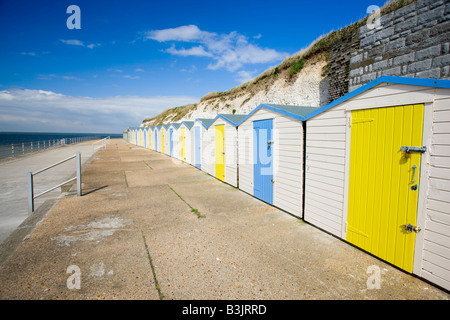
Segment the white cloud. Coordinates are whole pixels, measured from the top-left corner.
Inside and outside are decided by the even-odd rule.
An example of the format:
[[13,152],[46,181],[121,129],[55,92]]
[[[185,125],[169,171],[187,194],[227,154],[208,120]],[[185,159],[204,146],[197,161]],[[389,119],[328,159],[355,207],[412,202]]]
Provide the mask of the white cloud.
[[81,79],[75,76],[62,75],[50,74],[39,74],[36,78],[40,80],[52,80],[56,79],[73,80],[81,80]]
[[198,68],[194,65],[192,65],[189,69],[183,68],[179,70],[182,72],[187,72],[191,73],[196,71],[197,69]]
[[75,97],[42,90],[32,90],[28,89],[22,90],[0,90],[0,127],[6,131],[76,132],[90,132],[119,133],[130,126],[139,126],[144,118],[155,116],[167,108],[198,102],[200,98],[185,96],[153,96],[149,97],[129,96],[121,96],[101,98],[83,97]]
[[180,49],[175,49],[175,46],[172,46],[172,47],[166,50],[165,51],[173,55],[186,56],[205,56],[212,57],[212,54],[205,51],[203,47],[204,46],[191,47],[193,48],[187,49],[182,48]]
[[145,72],[145,70],[141,68],[137,68],[136,67],[135,72]]
[[27,56],[36,56],[37,54],[33,52],[22,52],[20,54],[25,56],[29,55]]
[[141,77],[139,76],[134,76],[128,75],[124,75],[123,78],[130,79],[138,79]]
[[89,44],[87,45],[83,42],[79,40],[68,40],[60,39],[60,41],[66,44],[70,45],[86,47],[90,49],[92,49],[101,45],[100,43],[93,44]]
[[249,81],[253,79],[255,76],[256,71],[248,71],[242,70],[237,73],[237,75],[236,80],[241,83],[241,84]]
[[114,72],[122,73],[123,71],[124,70],[112,68],[108,68],[107,71]]
[[[165,52],[175,55],[182,56],[188,56],[207,57],[211,58],[215,61],[209,64],[208,69],[215,70],[223,68],[233,72],[247,64],[251,64],[272,63],[281,61],[290,54],[267,48],[262,48],[255,44],[249,42],[248,38],[236,32],[232,32],[228,34],[218,34],[200,30],[196,25],[188,25],[175,28],[148,31],[143,38],[163,42],[185,42],[198,44],[188,48],[183,48],[179,49],[173,44]],[[262,36],[258,35],[253,38],[258,39]]]
[[69,45],[84,46],[83,42],[79,40],[67,40],[61,39],[60,41],[64,43]]
[[150,39],[155,40],[160,42],[171,41],[175,41],[194,42],[202,40],[216,35],[215,34],[203,31],[200,30],[197,26],[193,25],[188,25],[186,26],[181,26],[176,28],[172,28],[160,30],[154,30],[146,32],[143,39]]

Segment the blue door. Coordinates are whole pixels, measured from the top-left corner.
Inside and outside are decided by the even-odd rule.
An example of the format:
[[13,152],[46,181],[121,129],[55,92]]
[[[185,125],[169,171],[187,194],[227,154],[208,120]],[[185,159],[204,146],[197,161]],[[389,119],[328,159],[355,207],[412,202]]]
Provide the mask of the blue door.
[[158,151],[158,142],[157,144],[158,140],[157,129],[155,129],[154,134],[154,150],[157,151]]
[[146,142],[147,138],[146,140],[147,133],[146,135],[146,130],[143,130],[142,135],[143,133],[144,138],[144,142],[143,147],[146,148],[147,144],[146,146]]
[[273,122],[272,118],[267,120],[253,121],[253,147],[254,155],[253,153],[254,167],[254,196],[270,204],[273,204],[273,151],[272,153],[273,145],[272,136]]
[[195,127],[195,166],[199,169],[201,169],[201,154],[200,135],[200,127]]
[[173,128],[171,128],[170,131],[170,156],[173,157]]

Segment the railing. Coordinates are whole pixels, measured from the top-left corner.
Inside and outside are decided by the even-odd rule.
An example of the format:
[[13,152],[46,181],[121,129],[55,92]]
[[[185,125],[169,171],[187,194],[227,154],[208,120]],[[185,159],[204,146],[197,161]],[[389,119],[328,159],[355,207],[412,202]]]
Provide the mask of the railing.
[[[34,199],[35,199],[47,193],[72,181],[77,180],[77,195],[80,196],[82,195],[81,184],[81,155],[79,151],[75,155],[53,164],[49,166],[37,171],[33,173],[29,171],[27,176],[28,184],[28,208],[30,214],[34,212]],[[76,176],[47,190],[38,194],[39,195],[34,195],[33,177],[36,175],[72,159],[76,157]]]
[[35,141],[31,141],[19,143],[15,143],[7,144],[0,146],[0,158],[14,157],[43,150],[66,145],[78,143],[86,141],[93,140],[100,138],[99,136],[86,136],[84,137],[76,137],[56,139],[51,139]]
[[[94,153],[96,149],[103,148],[104,148],[105,152],[106,150],[106,145],[108,141],[108,144],[110,140],[110,136],[107,137],[93,143],[92,146],[92,152]],[[103,141],[103,145],[99,146],[100,147],[95,147],[96,144],[102,143]]]

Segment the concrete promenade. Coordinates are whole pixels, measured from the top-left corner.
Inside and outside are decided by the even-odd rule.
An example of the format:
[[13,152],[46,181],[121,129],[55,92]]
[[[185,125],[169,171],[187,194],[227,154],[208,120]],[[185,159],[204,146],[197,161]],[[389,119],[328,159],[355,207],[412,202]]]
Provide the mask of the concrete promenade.
[[[82,166],[86,165],[93,155],[92,148],[92,143],[99,140],[93,140],[80,143],[67,145],[41,151],[14,158],[2,159],[0,163],[0,242],[4,240],[22,221],[28,217],[27,184],[27,173],[36,171],[72,156],[80,150]],[[34,189],[35,195],[63,182],[68,180],[76,175],[76,165],[75,158],[39,174],[34,177]],[[59,188],[35,199],[35,208],[37,208],[47,200],[57,198],[62,194]],[[97,144],[96,149],[101,145]]]
[[0,266],[0,299],[145,299],[156,300],[251,299],[295,300],[307,299],[368,300],[388,299],[449,300],[450,294],[402,271],[332,236],[198,170],[194,167],[153,151],[130,145],[120,139],[112,139],[106,151],[100,151],[85,170],[82,178],[85,195],[78,197],[73,189],[47,210],[40,210],[23,223],[38,225],[24,238],[9,239],[20,244]]

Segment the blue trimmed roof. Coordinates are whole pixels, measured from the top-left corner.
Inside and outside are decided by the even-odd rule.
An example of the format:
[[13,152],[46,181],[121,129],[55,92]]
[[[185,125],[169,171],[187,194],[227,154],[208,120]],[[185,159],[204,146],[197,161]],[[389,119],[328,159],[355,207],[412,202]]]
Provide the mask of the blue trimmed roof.
[[208,126],[208,128],[219,118],[221,118],[228,122],[234,126],[236,127],[240,121],[246,117],[248,115],[242,114],[218,114]]
[[215,120],[211,118],[198,118],[196,119],[195,118],[194,124],[196,120],[197,122],[198,121],[207,129],[210,124]]
[[181,123],[171,123],[170,127],[171,126],[172,126],[176,129],[178,129],[180,127]]
[[195,121],[182,121],[181,124],[183,124],[189,129],[193,126],[194,122]]
[[302,106],[290,105],[266,104],[261,104],[253,110],[244,118],[237,124],[238,126],[245,121],[261,108],[263,108],[277,112],[305,122],[307,115],[319,109],[319,107]]
[[326,105],[318,109],[311,114],[307,115],[306,120],[311,118],[332,108],[337,105],[342,103],[354,97],[383,83],[398,84],[402,84],[416,86],[422,86],[438,88],[443,88],[450,89],[450,80],[432,79],[413,78],[403,77],[386,76],[382,76],[359,88]]

